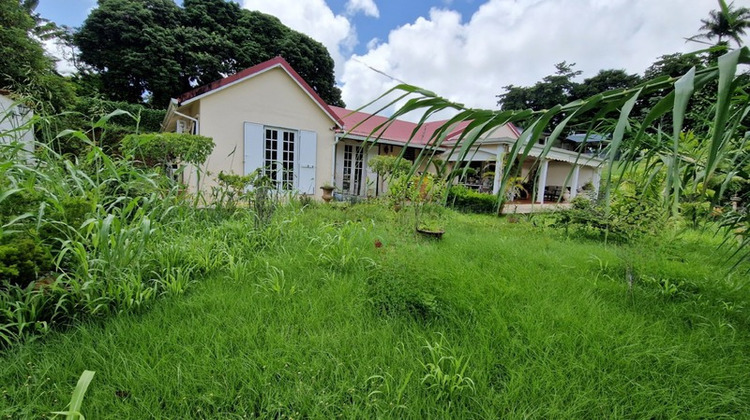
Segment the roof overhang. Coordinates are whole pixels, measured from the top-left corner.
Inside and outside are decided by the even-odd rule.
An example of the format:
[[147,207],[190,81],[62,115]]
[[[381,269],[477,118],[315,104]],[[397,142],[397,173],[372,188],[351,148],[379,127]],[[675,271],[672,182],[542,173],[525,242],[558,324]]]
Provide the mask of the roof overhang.
[[161,125],[160,130],[161,131],[165,131],[171,119],[176,111],[178,104],[177,100],[173,98],[174,99],[171,99],[166,113]]
[[348,139],[374,144],[392,145],[396,146],[417,148],[422,149],[435,149],[439,151],[444,151],[444,147],[435,147],[429,144],[422,144],[414,142],[406,142],[395,140],[361,135],[340,131],[335,134],[338,139]]
[[[462,161],[495,161],[497,158],[497,150],[489,148],[485,146],[507,144],[512,146],[513,142],[511,139],[497,139],[492,142],[486,142],[471,147],[467,152],[464,159],[460,159],[459,151],[455,151],[448,156],[445,160],[453,162]],[[602,165],[605,160],[589,155],[571,151],[555,147],[551,147],[544,157],[546,159],[591,167],[598,167]],[[538,160],[543,154],[544,150],[544,146],[538,145],[534,145],[527,155]]]

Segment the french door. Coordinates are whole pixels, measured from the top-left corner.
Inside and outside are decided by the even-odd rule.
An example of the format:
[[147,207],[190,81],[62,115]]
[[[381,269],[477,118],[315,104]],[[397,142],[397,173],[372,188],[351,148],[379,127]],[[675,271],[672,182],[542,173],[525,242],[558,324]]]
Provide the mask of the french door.
[[272,128],[265,128],[265,135],[264,160],[264,175],[268,177],[274,184],[278,190],[290,190],[294,189],[295,161],[295,152],[296,132],[294,131]]
[[364,151],[362,147],[348,144],[344,145],[342,188],[344,192],[354,195],[362,195],[363,168],[364,164]]

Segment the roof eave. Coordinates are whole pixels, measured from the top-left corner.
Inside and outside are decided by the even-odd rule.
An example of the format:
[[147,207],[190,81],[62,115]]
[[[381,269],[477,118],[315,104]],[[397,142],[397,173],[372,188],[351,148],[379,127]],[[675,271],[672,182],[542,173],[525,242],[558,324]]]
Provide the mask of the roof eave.
[[167,111],[161,125],[160,130],[161,132],[165,131],[166,128],[169,122],[177,108],[178,104],[178,103],[177,99],[173,98],[170,101]]
[[443,147],[438,147],[428,144],[421,144],[413,142],[407,142],[374,136],[370,136],[346,132],[338,132],[336,135],[343,139],[348,139],[379,144],[392,145],[406,147],[411,147],[424,149],[425,148],[431,148],[439,150],[443,150]]

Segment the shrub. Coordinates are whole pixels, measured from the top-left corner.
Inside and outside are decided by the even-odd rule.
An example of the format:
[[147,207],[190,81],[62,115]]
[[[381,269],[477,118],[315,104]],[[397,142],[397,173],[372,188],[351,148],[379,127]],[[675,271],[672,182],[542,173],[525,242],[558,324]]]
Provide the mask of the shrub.
[[650,197],[634,194],[626,189],[619,189],[613,196],[609,209],[604,203],[596,202],[583,195],[579,195],[571,201],[572,205],[570,209],[556,213],[554,224],[559,227],[564,227],[567,233],[573,232],[581,236],[602,239],[611,239],[619,241],[629,241],[646,235],[655,233],[663,219],[663,215],[657,203]]
[[369,160],[368,164],[372,170],[382,177],[388,175],[398,174],[407,172],[410,169],[412,162],[408,160],[394,156],[379,155]]
[[416,174],[409,176],[403,173],[394,178],[389,187],[388,197],[392,204],[402,204],[408,201],[417,206],[430,203],[440,203],[444,201],[447,190],[445,184],[442,180],[437,179],[431,174]]
[[121,146],[124,155],[133,156],[143,161],[150,166],[163,165],[177,161],[198,165],[204,163],[214,148],[213,139],[203,136],[181,133],[150,133],[141,135],[134,134],[126,136],[122,141]]
[[494,214],[497,210],[497,198],[494,194],[480,193],[461,185],[451,186],[448,192],[448,196],[447,201],[450,206],[462,212],[475,213],[481,213]]
[[48,249],[40,243],[39,239],[29,236],[14,235],[3,237],[0,241],[0,286],[5,282],[22,287],[25,287],[36,280],[42,273],[47,272],[53,267],[52,257]]

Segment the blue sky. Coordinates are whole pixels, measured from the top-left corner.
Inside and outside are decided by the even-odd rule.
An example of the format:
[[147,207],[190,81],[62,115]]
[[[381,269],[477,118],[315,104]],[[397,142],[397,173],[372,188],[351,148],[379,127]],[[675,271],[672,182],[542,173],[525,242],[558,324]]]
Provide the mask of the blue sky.
[[[492,108],[496,106],[496,96],[508,85],[529,85],[554,72],[554,64],[563,61],[575,64],[583,73],[579,80],[593,76],[601,69],[623,69],[630,73],[640,74],[661,55],[699,50],[703,45],[685,42],[685,38],[695,35],[701,26],[700,20],[719,7],[716,0],[237,0],[243,7],[275,15],[287,26],[311,36],[327,47],[335,62],[337,84],[341,87],[343,98],[349,107],[358,107],[379,96],[395,84],[397,79],[426,88],[452,100],[474,107]],[[96,0],[41,0],[37,12],[61,25],[80,26],[87,14],[96,4]],[[734,0],[738,6],[748,5],[750,0]]]
[[[471,16],[482,2],[478,0],[408,0],[396,1],[390,0],[378,2],[379,18],[375,18],[361,14],[355,15],[351,19],[356,26],[360,41],[353,49],[353,53],[362,54],[367,51],[367,42],[373,38],[386,39],[390,30],[414,21],[421,16],[426,16],[432,7],[450,7],[461,12],[464,16]],[[91,9],[96,6],[96,0],[40,0],[37,10],[42,16],[57,23],[74,27],[79,27],[83,22]],[[345,14],[347,0],[327,0],[327,4],[335,14]],[[175,2],[181,4],[181,0]]]

